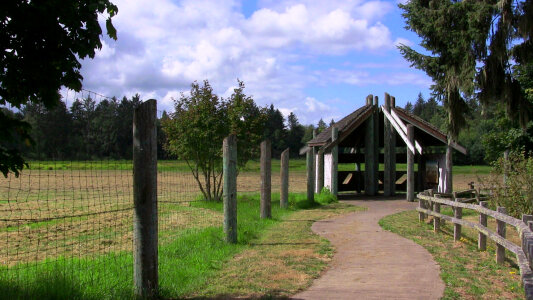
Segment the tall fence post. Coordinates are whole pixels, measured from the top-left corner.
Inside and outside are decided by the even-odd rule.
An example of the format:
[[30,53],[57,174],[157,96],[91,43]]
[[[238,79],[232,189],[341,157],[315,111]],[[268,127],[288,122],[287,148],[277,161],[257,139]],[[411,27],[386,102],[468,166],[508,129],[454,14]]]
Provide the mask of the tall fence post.
[[[496,258],[496,262],[500,264],[504,263],[505,257],[505,249],[502,245],[498,244],[497,243]],[[506,237],[506,223],[503,221],[497,220],[497,234],[504,238]],[[507,211],[505,207],[497,207],[498,212],[503,214],[507,214]]]
[[134,110],[133,123],[133,168],[134,178],[133,182],[134,202],[133,230],[134,282],[134,291],[137,297],[146,298],[156,298],[158,288],[158,230],[157,205],[157,100],[151,99],[141,104]]
[[282,152],[281,157],[280,175],[281,179],[280,202],[280,207],[283,208],[287,208],[288,206],[288,201],[289,179],[289,147]]
[[261,143],[260,171],[261,173],[261,189],[260,212],[260,218],[271,218],[271,142],[267,139]]
[[314,156],[313,154],[314,152],[312,148],[309,148],[306,154],[306,159],[307,181],[307,200],[310,202],[314,202],[314,194],[315,190],[314,183],[315,183],[314,176],[315,175],[314,168]]
[[226,242],[231,243],[237,243],[237,139],[235,135],[230,135],[223,140],[223,194],[224,216],[224,230]]
[[[433,217],[434,232],[438,232],[440,229],[440,217],[434,216]],[[433,208],[435,213],[440,213],[441,209],[440,211],[441,204],[436,202],[434,202]],[[432,198],[433,196],[433,190],[429,190],[429,194]]]
[[[484,233],[480,232],[479,231],[478,238],[478,249],[481,251],[485,251],[486,249],[487,237]],[[480,213],[479,218],[479,222],[481,226],[487,227],[487,215],[482,213]],[[487,208],[488,204],[486,201],[481,201],[480,200],[479,205],[484,208]]]
[[[460,241],[461,237],[461,225],[455,223],[454,226],[454,241]],[[462,208],[460,207],[455,207],[454,210],[454,217],[457,219],[461,219],[462,217]],[[453,194],[453,198],[455,202],[458,202],[457,194],[455,191]]]

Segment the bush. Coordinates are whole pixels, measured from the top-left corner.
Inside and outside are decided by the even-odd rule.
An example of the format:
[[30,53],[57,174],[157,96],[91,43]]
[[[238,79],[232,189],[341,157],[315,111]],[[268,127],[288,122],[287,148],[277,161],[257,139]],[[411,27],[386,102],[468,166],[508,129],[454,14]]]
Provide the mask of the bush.
[[[492,171],[486,182],[482,183],[483,188],[492,190],[492,196],[489,201],[492,208],[499,206],[505,207],[510,215],[519,219],[522,214],[533,214],[533,155],[526,156],[525,152],[511,152],[507,163],[502,157],[492,164]],[[507,174],[507,179],[504,184],[504,174]]]
[[315,201],[323,205],[328,205],[326,204],[334,203],[338,202],[338,201],[337,197],[333,194],[331,192],[327,187],[323,187],[320,193],[315,195]]

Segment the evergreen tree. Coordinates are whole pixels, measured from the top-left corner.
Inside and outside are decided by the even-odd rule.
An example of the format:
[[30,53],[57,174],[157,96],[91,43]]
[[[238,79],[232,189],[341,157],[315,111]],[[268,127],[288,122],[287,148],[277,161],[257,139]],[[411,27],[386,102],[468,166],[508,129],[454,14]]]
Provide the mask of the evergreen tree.
[[290,155],[294,157],[299,156],[299,151],[303,146],[302,139],[305,133],[304,127],[299,123],[297,118],[295,114],[291,112],[288,117],[288,126],[289,130],[288,132],[287,143],[290,148]]
[[322,118],[321,118],[318,123],[317,126],[318,133],[319,133],[326,129],[327,127],[326,123],[324,122]]
[[[466,123],[465,115],[469,111],[466,99],[472,96],[478,96],[481,103],[486,104],[497,101],[503,101],[508,107],[509,115],[518,115],[523,126],[527,123],[530,104],[524,100],[521,84],[512,76],[511,64],[515,63],[522,65],[530,61],[533,56],[533,45],[531,41],[533,12],[533,1],[460,1],[442,0],[437,1],[413,0],[399,5],[407,24],[406,28],[416,32],[422,39],[421,46],[433,55],[422,54],[405,45],[398,46],[402,54],[415,67],[425,71],[434,81],[432,88],[436,97],[443,102],[448,114],[448,133],[455,138]],[[479,89],[479,95],[474,94]]]

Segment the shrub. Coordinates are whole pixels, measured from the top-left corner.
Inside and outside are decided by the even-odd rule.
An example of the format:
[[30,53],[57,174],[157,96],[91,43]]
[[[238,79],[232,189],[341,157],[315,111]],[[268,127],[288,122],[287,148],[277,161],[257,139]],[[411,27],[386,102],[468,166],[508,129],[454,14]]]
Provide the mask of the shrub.
[[323,187],[320,193],[315,196],[315,201],[323,205],[334,203],[338,202],[338,201],[337,197],[333,194],[331,192],[327,187]]
[[[523,152],[511,152],[507,162],[502,157],[492,164],[492,171],[486,182],[482,183],[483,188],[491,189],[492,193],[489,202],[492,208],[499,206],[505,207],[510,215],[517,218],[521,218],[521,214],[533,214],[533,157],[530,153],[529,157]],[[503,180],[506,173],[507,180]]]

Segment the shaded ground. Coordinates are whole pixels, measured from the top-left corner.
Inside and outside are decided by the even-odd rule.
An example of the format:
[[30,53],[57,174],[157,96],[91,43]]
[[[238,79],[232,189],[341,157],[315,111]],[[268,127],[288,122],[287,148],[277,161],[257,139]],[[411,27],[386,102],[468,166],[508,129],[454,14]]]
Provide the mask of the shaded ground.
[[438,299],[443,295],[444,285],[439,276],[439,267],[427,250],[413,242],[390,232],[384,231],[378,224],[378,220],[387,215],[414,208],[416,203],[409,203],[404,200],[394,200],[383,198],[373,198],[373,200],[364,200],[360,197],[353,197],[361,200],[343,201],[343,202],[369,208],[368,210],[349,214],[313,223],[312,231],[331,241],[336,250],[330,269],[317,279],[309,289],[292,297],[296,299]]

